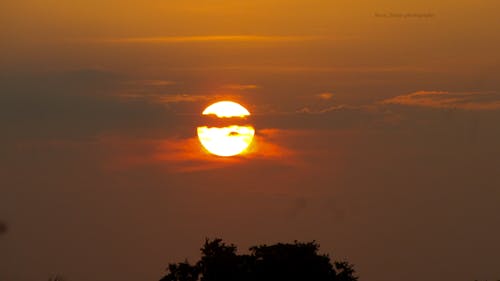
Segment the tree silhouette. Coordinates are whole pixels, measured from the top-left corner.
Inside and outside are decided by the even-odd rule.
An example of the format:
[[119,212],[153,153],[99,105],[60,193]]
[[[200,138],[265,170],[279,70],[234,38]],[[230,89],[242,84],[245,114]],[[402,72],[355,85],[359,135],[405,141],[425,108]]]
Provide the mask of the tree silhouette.
[[200,273],[198,268],[199,267],[190,265],[187,261],[184,262],[176,264],[170,264],[168,267],[169,274],[162,279],[164,281],[197,281],[198,279],[199,273]]
[[251,247],[249,255],[238,255],[236,246],[232,244],[226,244],[221,239],[207,240],[201,249],[202,258],[192,266],[188,261],[170,264],[167,269],[167,274],[159,281],[305,281],[354,281],[358,280],[352,265],[344,261],[336,261],[331,264],[329,256],[318,254],[319,246],[316,242],[301,243],[296,241],[292,244],[279,243],[272,245],[263,245]]

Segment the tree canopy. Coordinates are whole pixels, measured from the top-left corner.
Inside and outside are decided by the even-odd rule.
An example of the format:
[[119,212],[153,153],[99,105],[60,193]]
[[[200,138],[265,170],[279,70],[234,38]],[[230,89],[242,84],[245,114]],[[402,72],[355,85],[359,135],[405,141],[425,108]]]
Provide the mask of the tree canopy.
[[201,258],[196,264],[191,264],[187,261],[169,264],[166,275],[159,281],[354,281],[358,279],[352,265],[345,261],[336,261],[331,263],[329,256],[319,254],[319,245],[315,242],[302,243],[296,241],[290,244],[279,243],[272,245],[263,245],[250,247],[250,254],[238,255],[236,245],[224,243],[222,239],[207,240],[201,249]]

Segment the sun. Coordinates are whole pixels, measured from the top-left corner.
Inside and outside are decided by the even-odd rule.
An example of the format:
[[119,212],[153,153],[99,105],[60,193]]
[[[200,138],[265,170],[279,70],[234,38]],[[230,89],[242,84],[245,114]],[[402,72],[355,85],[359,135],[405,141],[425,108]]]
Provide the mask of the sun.
[[[219,127],[205,126],[201,126],[197,128],[198,137],[200,142],[205,149],[212,154],[225,157],[238,155],[244,152],[251,144],[256,131],[251,125],[238,125],[229,123],[225,126]],[[245,108],[239,104],[231,101],[220,101],[209,106],[201,113],[204,115],[214,115],[215,117],[233,121],[234,120],[244,119],[250,115],[250,112]]]

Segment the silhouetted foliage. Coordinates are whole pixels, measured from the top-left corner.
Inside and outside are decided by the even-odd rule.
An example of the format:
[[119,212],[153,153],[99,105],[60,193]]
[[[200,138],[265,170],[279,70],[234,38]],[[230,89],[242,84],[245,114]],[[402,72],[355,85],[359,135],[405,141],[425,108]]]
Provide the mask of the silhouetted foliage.
[[185,262],[176,264],[170,264],[168,267],[169,274],[164,278],[161,280],[168,281],[197,281],[200,272],[199,271],[199,267],[190,265],[186,260]]
[[249,255],[237,255],[237,246],[225,244],[221,239],[207,240],[201,249],[202,257],[196,264],[192,265],[186,262],[168,265],[167,275],[159,281],[356,281],[355,272],[352,265],[344,261],[337,261],[332,264],[328,256],[318,254],[319,246],[316,242],[301,243],[296,241],[292,244],[286,244],[280,243],[272,245],[263,245],[251,247]]

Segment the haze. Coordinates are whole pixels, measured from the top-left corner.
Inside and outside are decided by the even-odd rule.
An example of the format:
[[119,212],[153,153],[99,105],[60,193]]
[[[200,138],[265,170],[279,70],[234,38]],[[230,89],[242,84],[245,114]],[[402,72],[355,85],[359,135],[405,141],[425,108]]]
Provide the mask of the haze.
[[[465,1],[354,1],[174,0],[116,1],[4,0],[0,5],[0,243],[0,280],[17,281],[45,280],[57,273],[70,281],[159,280],[169,262],[195,260],[204,237],[220,237],[241,247],[265,243],[317,240],[323,252],[352,261],[362,280],[383,281],[499,280],[500,224],[500,35],[499,1],[493,0]],[[235,100],[250,110],[257,136],[248,156],[218,159],[204,152],[195,136],[201,113],[208,104],[221,100]]]

